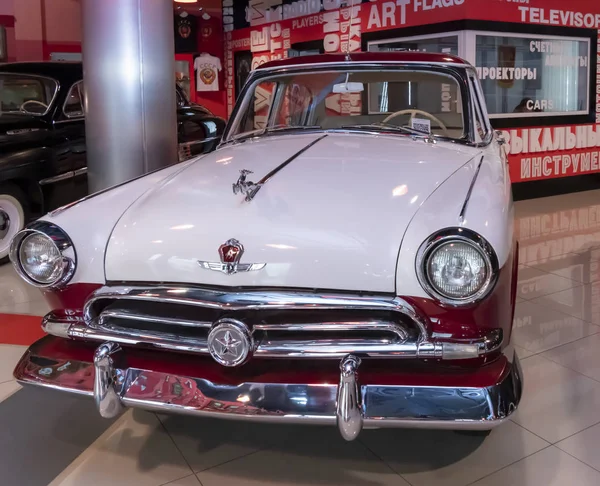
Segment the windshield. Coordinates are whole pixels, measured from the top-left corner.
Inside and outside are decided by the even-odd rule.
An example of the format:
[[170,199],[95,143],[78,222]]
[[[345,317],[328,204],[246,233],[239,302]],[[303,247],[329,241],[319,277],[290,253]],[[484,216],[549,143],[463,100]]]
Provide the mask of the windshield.
[[58,86],[57,82],[51,79],[34,76],[0,73],[0,111],[3,113],[25,113],[40,116],[46,114],[49,109]]
[[401,134],[428,134],[454,139],[465,138],[464,107],[458,82],[454,76],[430,70],[418,70],[400,69],[384,71],[378,70],[362,70],[348,71],[340,69],[335,71],[283,74],[257,80],[248,90],[228,136],[229,140],[272,131],[291,131],[305,129],[342,129],[372,131],[382,131]]

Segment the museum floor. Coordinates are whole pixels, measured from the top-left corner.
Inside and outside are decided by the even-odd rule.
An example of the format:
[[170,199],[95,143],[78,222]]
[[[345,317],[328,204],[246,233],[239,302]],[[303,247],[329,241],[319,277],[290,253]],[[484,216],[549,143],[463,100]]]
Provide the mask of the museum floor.
[[0,268],[0,484],[4,486],[171,485],[183,486],[274,485],[327,485],[500,486],[598,486],[600,482],[600,283],[600,190],[516,203],[515,230],[521,246],[518,296],[513,339],[521,358],[525,379],[525,396],[515,417],[485,439],[437,431],[365,430],[357,441],[345,443],[335,428],[264,425],[160,415],[134,410],[111,422],[100,418],[91,400],[32,388],[20,388],[12,379],[12,369],[26,346],[41,335],[38,318],[48,310],[38,291],[26,286],[7,265]]

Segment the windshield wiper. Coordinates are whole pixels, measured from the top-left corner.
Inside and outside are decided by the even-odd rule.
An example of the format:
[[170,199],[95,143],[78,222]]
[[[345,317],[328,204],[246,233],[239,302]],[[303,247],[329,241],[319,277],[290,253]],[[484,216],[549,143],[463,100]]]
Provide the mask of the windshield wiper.
[[284,131],[307,130],[311,130],[322,129],[322,127],[318,125],[304,125],[294,126],[286,125],[280,124],[282,125],[277,125],[265,128],[262,133],[284,132]]
[[344,129],[371,130],[392,131],[396,131],[404,133],[409,134],[424,136],[429,136],[430,133],[416,129],[406,126],[391,125],[387,124],[379,123],[375,123],[373,124],[345,125],[340,128]]
[[287,131],[306,130],[313,130],[322,129],[322,127],[318,125],[295,126],[285,125],[281,124],[251,131],[233,137],[225,141],[224,143],[241,142],[251,138],[260,136],[271,133],[278,133]]

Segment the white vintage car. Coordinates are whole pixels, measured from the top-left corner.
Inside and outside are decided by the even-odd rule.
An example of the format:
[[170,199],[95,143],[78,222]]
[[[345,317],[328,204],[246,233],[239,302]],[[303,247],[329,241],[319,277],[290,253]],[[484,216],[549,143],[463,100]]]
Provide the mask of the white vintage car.
[[513,234],[511,185],[501,139],[491,128],[474,67],[459,58],[441,54],[387,52],[303,57],[269,63],[251,73],[217,151],[185,163],[165,168],[50,213],[17,235],[11,245],[11,259],[18,273],[31,284],[42,288],[53,310],[41,322],[48,336],[31,346],[14,371],[18,381],[93,397],[102,416],[114,417],[125,407],[259,421],[336,424],[345,440],[355,439],[363,427],[427,427],[485,432],[509,419],[522,395],[522,374],[510,340],[515,300],[517,259]]

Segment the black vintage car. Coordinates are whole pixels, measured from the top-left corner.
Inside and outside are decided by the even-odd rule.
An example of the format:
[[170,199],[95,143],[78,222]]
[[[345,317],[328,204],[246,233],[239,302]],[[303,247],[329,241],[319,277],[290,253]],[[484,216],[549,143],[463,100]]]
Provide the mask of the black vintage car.
[[[29,219],[85,196],[88,191],[82,84],[83,72],[82,63],[52,62],[12,63],[0,65],[0,263],[6,261],[11,238]],[[189,102],[183,90],[177,84],[179,160],[213,150],[218,144],[226,122],[202,106]]]

